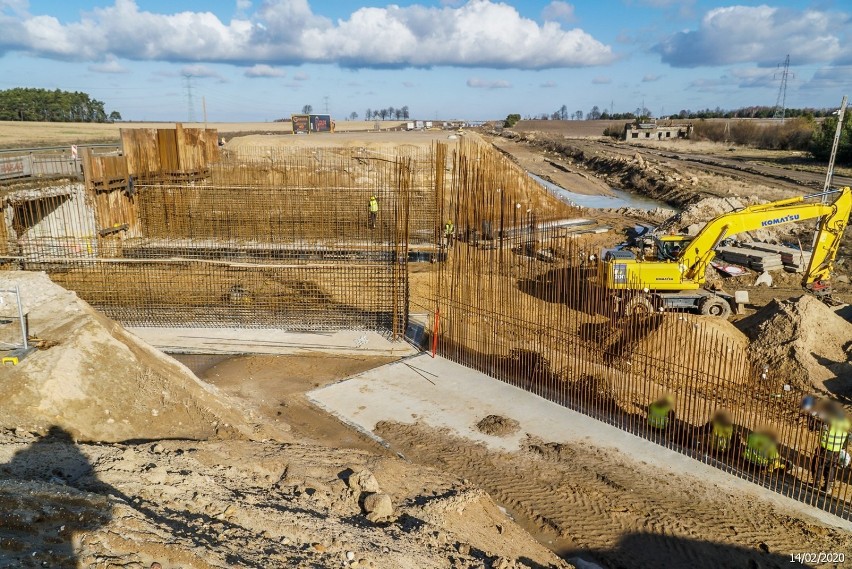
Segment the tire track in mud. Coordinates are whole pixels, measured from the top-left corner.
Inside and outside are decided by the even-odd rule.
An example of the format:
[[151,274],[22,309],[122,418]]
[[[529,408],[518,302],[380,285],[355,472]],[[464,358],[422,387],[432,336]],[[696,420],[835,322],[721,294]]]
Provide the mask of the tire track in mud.
[[380,422],[375,432],[413,462],[437,467],[471,479],[514,513],[519,520],[560,554],[593,557],[611,567],[638,568],[667,559],[665,566],[716,567],[792,567],[789,554],[804,551],[852,551],[852,535],[786,514],[760,499],[740,495],[689,476],[672,476],[617,453],[582,445],[555,445],[527,439],[522,450],[510,453],[489,450],[485,446],[427,426]]

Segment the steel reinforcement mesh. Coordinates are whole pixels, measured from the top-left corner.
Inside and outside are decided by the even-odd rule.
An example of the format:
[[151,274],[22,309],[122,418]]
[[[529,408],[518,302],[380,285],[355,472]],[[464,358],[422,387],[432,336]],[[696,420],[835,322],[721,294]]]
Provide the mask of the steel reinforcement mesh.
[[[145,177],[124,188],[85,189],[81,184],[70,184],[67,188],[20,193],[14,207],[17,226],[7,241],[10,255],[16,255],[25,269],[48,271],[56,282],[72,290],[100,310],[126,324],[141,325],[286,327],[299,330],[372,329],[400,334],[406,325],[408,296],[407,265],[411,247],[434,251],[435,231],[434,151],[377,156],[355,149],[313,148],[284,151],[273,149],[226,155],[204,172],[176,173]],[[368,203],[374,195],[380,209],[371,221]]]
[[[852,520],[850,469],[824,463],[818,453],[821,420],[800,411],[800,403],[808,391],[808,378],[780,377],[764,369],[764,362],[749,361],[746,338],[727,320],[684,313],[659,312],[656,307],[627,316],[621,307],[645,305],[644,283],[632,283],[616,305],[610,292],[597,285],[599,265],[589,256],[601,253],[593,237],[580,235],[539,222],[572,213],[556,204],[527,207],[526,176],[488,148],[463,144],[453,160],[454,174],[437,201],[456,212],[458,232],[448,247],[448,258],[436,271],[429,324],[436,353],[563,405],[798,500]],[[756,466],[745,458],[746,441],[751,432],[764,432],[777,439],[779,469]],[[719,410],[729,414],[734,424],[730,445],[725,451],[713,450],[710,421]],[[673,416],[664,430],[649,426],[648,407],[668,394],[673,398]],[[830,494],[820,488],[815,474],[826,467],[831,467],[836,477]],[[472,232],[469,228],[492,227],[489,236]]]

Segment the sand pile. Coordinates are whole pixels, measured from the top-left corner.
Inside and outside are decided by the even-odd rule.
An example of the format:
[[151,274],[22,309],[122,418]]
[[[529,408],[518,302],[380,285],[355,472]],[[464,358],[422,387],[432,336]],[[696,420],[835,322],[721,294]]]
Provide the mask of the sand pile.
[[151,347],[123,329],[120,325],[98,313],[74,294],[56,285],[44,273],[6,272],[0,278],[0,289],[18,285],[29,319],[30,335],[43,339],[49,347],[32,353],[17,366],[6,365],[0,371],[0,382],[4,395],[4,403],[0,408],[0,426],[42,433],[51,425],[59,425],[81,440],[114,441],[137,439],[179,438],[205,439],[217,436],[265,437],[282,438],[287,427],[257,427],[248,410],[210,386],[199,381],[187,368]]
[[713,317],[705,317],[689,314],[669,314],[655,317],[644,325],[632,329],[628,327],[620,337],[618,345],[610,348],[611,353],[624,354],[621,359],[631,364],[627,369],[644,377],[650,377],[672,389],[681,388],[686,380],[697,374],[715,378],[722,373],[730,381],[740,382],[747,380],[742,375],[741,363],[745,360],[748,338],[727,320]]
[[752,340],[749,350],[750,357],[759,370],[767,366],[773,376],[803,389],[829,390],[837,394],[849,394],[852,390],[852,324],[841,317],[830,308],[812,296],[807,295],[783,301],[775,299],[755,314],[737,324]]
[[[340,567],[417,569],[501,567],[505,569],[568,567],[508,518],[484,492],[430,468],[352,450],[338,450],[312,446],[240,441],[200,442],[176,440],[142,444],[75,445],[66,434],[55,430],[50,438],[19,437],[0,430],[0,500],[4,505],[0,523],[0,565],[7,567],[119,567],[145,569],[158,562],[163,568],[297,568]],[[371,522],[365,509],[371,496],[388,496],[391,515],[379,523]]]

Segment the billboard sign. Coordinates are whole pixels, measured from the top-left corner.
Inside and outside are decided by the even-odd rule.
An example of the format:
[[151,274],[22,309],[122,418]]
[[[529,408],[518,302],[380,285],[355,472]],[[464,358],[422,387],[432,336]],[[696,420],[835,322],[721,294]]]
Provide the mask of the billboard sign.
[[330,115],[310,115],[310,123],[312,132],[331,132],[331,120]]
[[310,130],[310,115],[291,115],[292,126],[294,134],[307,134]]

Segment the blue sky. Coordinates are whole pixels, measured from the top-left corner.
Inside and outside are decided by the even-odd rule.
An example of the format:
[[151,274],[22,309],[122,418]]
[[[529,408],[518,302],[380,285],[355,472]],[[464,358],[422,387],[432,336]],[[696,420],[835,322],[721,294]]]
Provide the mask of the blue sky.
[[686,109],[775,104],[780,78],[778,66],[790,53],[791,65],[787,106],[837,107],[843,94],[852,94],[852,4],[845,1],[710,2],[702,0],[497,1],[493,0],[431,0],[383,2],[284,0],[175,1],[115,0],[48,1],[0,0],[0,88],[35,87],[84,91],[105,102],[107,110],[117,110],[128,120],[188,120],[187,82],[190,75],[194,118],[201,119],[203,99],[209,121],[266,121],[288,116],[310,103],[317,112],[327,109],[340,120],[354,111],[362,118],[366,109],[408,106],[414,118],[498,119],[514,112],[529,116],[553,112],[564,104],[571,112],[598,107],[630,112],[643,104],[658,116]]

